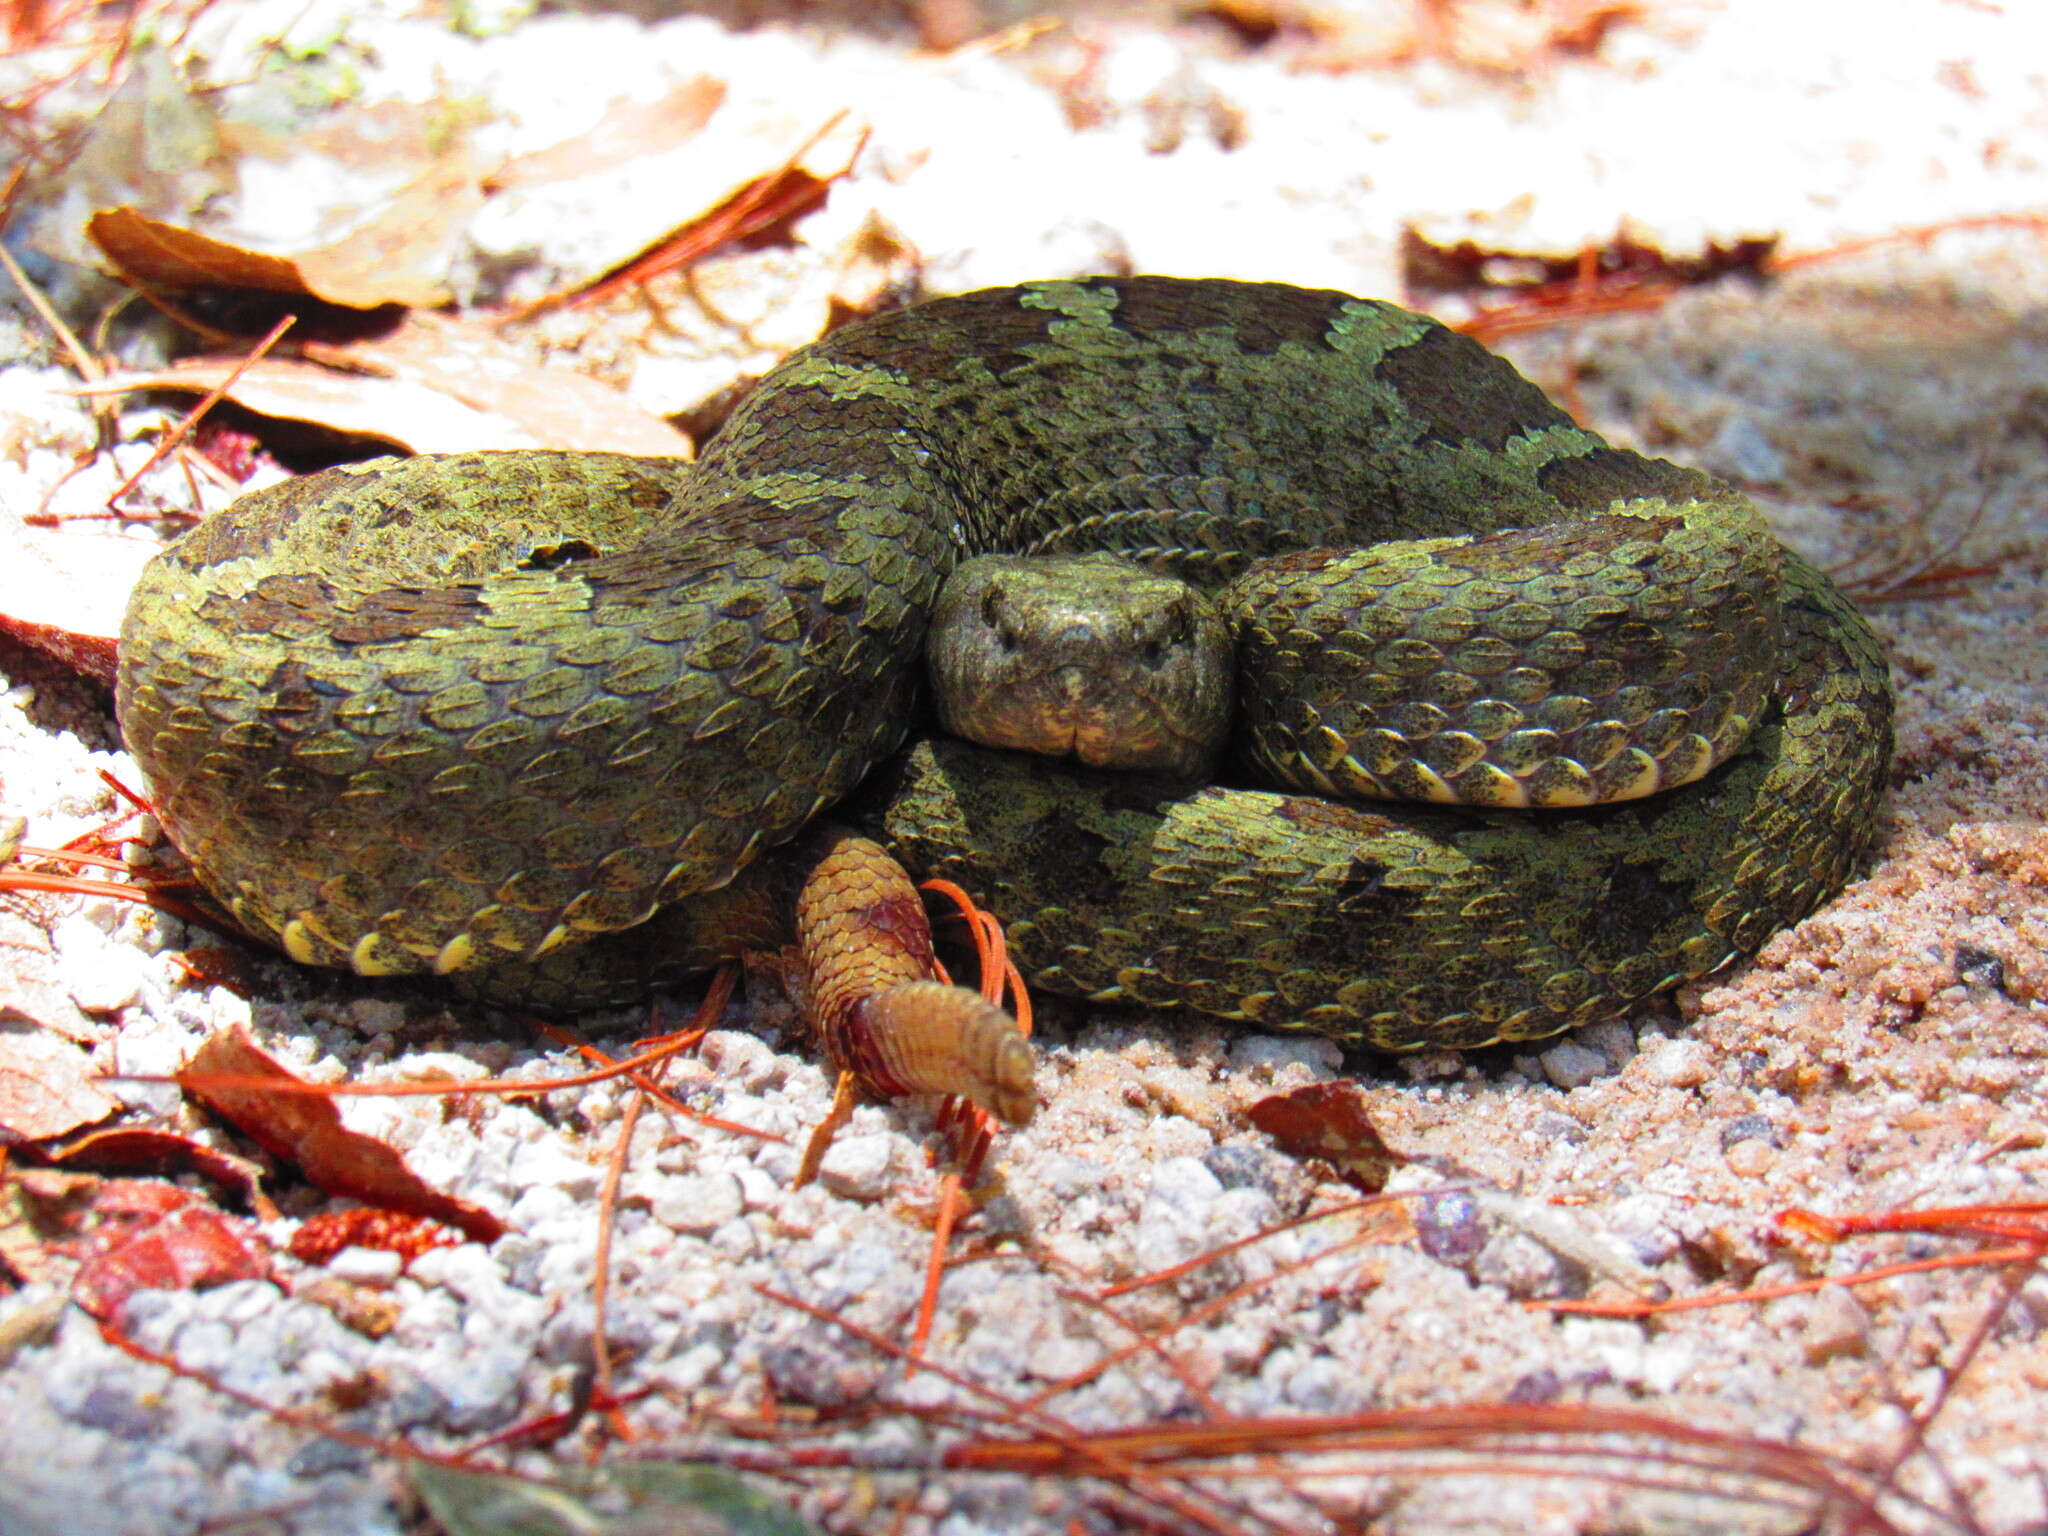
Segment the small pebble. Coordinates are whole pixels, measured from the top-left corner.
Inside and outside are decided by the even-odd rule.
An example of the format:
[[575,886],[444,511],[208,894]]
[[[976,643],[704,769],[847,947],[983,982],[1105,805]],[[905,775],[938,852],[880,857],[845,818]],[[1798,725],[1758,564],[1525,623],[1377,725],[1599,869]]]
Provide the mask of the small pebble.
[[357,1029],[370,1036],[381,1036],[395,1033],[404,1025],[407,1015],[406,1007],[398,1002],[386,999],[359,998],[351,1002],[348,1009],[350,1020]]
[[1644,1069],[1652,1081],[1667,1086],[1684,1088],[1697,1086],[1708,1080],[1711,1073],[1711,1053],[1699,1041],[1688,1039],[1671,1039],[1665,1041],[1645,1058]]
[[335,1254],[326,1265],[328,1273],[337,1278],[368,1285],[385,1286],[395,1282],[403,1271],[404,1263],[400,1254],[387,1250],[352,1245]]
[[320,1438],[310,1442],[294,1454],[287,1463],[286,1470],[294,1477],[309,1478],[337,1472],[361,1471],[369,1462],[371,1453],[365,1448],[326,1438]]
[[1202,1163],[1225,1189],[1254,1188],[1276,1197],[1286,1180],[1287,1168],[1273,1153],[1256,1145],[1233,1144],[1213,1148],[1201,1156]]
[[1212,1209],[1223,1192],[1223,1184],[1198,1157],[1184,1156],[1167,1159],[1156,1167],[1144,1198],[1134,1238],[1134,1259],[1141,1272],[1160,1270],[1183,1262],[1211,1247]]
[[1536,1239],[1520,1232],[1502,1232],[1490,1237],[1465,1267],[1475,1281],[1499,1285],[1510,1295],[1522,1300],[1580,1295],[1587,1289],[1585,1272]]
[[654,1220],[676,1231],[701,1236],[742,1215],[746,1204],[739,1181],[728,1172],[671,1177],[660,1182],[650,1204]]
[[1776,1148],[1785,1146],[1785,1136],[1781,1127],[1766,1115],[1752,1113],[1737,1117],[1725,1126],[1720,1135],[1720,1145],[1724,1152],[1738,1142],[1751,1139],[1761,1140]]
[[542,1185],[554,1186],[578,1198],[595,1197],[602,1178],[602,1171],[597,1165],[575,1156],[556,1140],[521,1143],[515,1150],[511,1160],[510,1179],[513,1187],[524,1189]]
[[885,1132],[843,1136],[834,1142],[820,1169],[820,1181],[832,1192],[844,1198],[866,1201],[880,1200],[889,1192],[893,1180],[894,1138]]
[[126,1440],[149,1440],[162,1432],[164,1416],[160,1404],[153,1406],[141,1396],[125,1387],[112,1384],[103,1384],[90,1388],[71,1416],[76,1422]]
[[1758,1138],[1746,1138],[1729,1145],[1724,1154],[1724,1160],[1731,1171],[1745,1178],[1761,1177],[1775,1165],[1778,1154],[1768,1141]]
[[63,966],[70,994],[75,1003],[88,1013],[111,1014],[136,1002],[141,996],[151,962],[150,957],[134,944],[114,941],[100,924],[83,912],[59,919],[50,931]]
[[1236,1069],[1278,1074],[1287,1067],[1294,1066],[1304,1070],[1310,1080],[1320,1081],[1342,1072],[1343,1051],[1336,1041],[1328,1038],[1303,1035],[1288,1036],[1252,1035],[1231,1042],[1229,1050],[1231,1062]]
[[784,1082],[786,1075],[786,1065],[761,1040],[750,1034],[731,1030],[715,1030],[706,1035],[699,1049],[699,1056],[718,1078],[733,1082],[749,1093],[757,1093]]
[[1755,421],[1746,415],[1733,415],[1725,420],[1715,437],[1704,450],[1703,457],[1715,472],[1747,484],[1766,486],[1781,483],[1786,473],[1783,457]]
[[1604,1055],[1572,1041],[1565,1041],[1543,1052],[1541,1058],[1544,1073],[1556,1088],[1568,1091],[1588,1084],[1607,1074],[1611,1066]]
[[1638,1052],[1634,1029],[1624,1020],[1612,1019],[1585,1027],[1576,1033],[1577,1042],[1601,1054],[1612,1068],[1618,1069],[1634,1058]]
[[1830,1284],[1807,1299],[1801,1352],[1809,1365],[1818,1366],[1835,1359],[1860,1357],[1868,1351],[1871,1318],[1862,1303],[1848,1287]]
[[1469,1193],[1460,1191],[1436,1196],[1421,1201],[1415,1206],[1414,1222],[1420,1248],[1431,1257],[1443,1262],[1460,1265],[1478,1253],[1486,1239],[1486,1231],[1477,1203]]

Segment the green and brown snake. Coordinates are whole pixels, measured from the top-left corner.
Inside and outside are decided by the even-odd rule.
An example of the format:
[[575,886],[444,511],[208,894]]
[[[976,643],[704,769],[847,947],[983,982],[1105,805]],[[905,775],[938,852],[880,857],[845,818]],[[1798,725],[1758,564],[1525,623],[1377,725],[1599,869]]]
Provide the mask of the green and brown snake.
[[[562,1008],[627,997],[740,943],[762,857],[864,783],[865,814],[916,872],[950,875],[1004,918],[1027,975],[1043,987],[1400,1048],[1532,1038],[1603,1018],[1754,949],[1836,892],[1870,844],[1890,754],[1892,697],[1881,647],[1830,581],[1772,540],[1746,497],[1703,474],[1608,446],[1478,344],[1393,305],[1270,284],[1139,278],[1053,281],[938,300],[849,325],[773,369],[692,464],[565,451],[430,457],[345,466],[247,496],[164,551],[136,589],[122,637],[118,715],[171,837],[239,922],[298,961],[378,975],[440,972],[481,993]],[[1208,583],[1243,576],[1245,711],[1236,766],[1205,786],[1068,767],[927,736],[897,757],[917,719],[921,642],[941,580],[966,553],[1115,549]],[[1440,804],[1346,798],[1391,790]]]

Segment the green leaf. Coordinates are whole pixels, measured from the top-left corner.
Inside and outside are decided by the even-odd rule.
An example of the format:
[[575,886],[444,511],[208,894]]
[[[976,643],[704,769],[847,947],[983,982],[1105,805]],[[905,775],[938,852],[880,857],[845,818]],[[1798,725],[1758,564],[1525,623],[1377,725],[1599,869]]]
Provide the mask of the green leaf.
[[411,1468],[412,1485],[449,1536],[814,1536],[812,1529],[776,1500],[731,1471],[690,1463],[622,1462],[573,1480],[555,1482],[455,1469],[422,1461]]

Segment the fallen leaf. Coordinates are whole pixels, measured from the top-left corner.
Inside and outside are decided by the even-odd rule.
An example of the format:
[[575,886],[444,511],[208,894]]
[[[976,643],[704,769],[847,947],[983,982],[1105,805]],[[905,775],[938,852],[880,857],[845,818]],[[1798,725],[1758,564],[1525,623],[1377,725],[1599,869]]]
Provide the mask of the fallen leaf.
[[372,1205],[448,1223],[478,1242],[491,1243],[506,1230],[500,1220],[484,1209],[432,1188],[411,1171],[395,1148],[344,1127],[333,1100],[315,1093],[286,1092],[209,1080],[263,1078],[290,1085],[301,1082],[236,1030],[221,1030],[204,1043],[176,1078],[184,1089],[276,1157],[293,1164],[315,1187]]
[[162,547],[158,539],[118,529],[112,522],[72,523],[57,528],[29,525],[17,509],[0,505],[0,546],[9,552],[0,563],[0,631],[55,657],[87,677],[112,684],[117,638],[128,595],[143,565]]
[[[0,1027],[16,1023],[32,1024],[80,1045],[94,1046],[108,1031],[108,1026],[93,1021],[78,1006],[64,980],[47,935],[17,912],[0,911],[0,953],[7,954],[7,963],[0,966]],[[0,828],[0,866],[12,860],[14,852],[6,847],[5,828]]]
[[1247,1116],[1255,1127],[1269,1135],[1281,1149],[1298,1158],[1316,1158],[1330,1163],[1347,1181],[1370,1195],[1383,1189],[1392,1170],[1409,1160],[1388,1147],[1368,1117],[1364,1096],[1356,1084],[1348,1080],[1315,1085],[1263,1098],[1251,1105]]
[[76,1229],[79,1211],[86,1206],[103,1181],[88,1175],[65,1174],[33,1169],[13,1169],[0,1188],[0,1262],[22,1282],[68,1286],[80,1266],[75,1257],[61,1240]]
[[647,253],[671,249],[686,232],[711,221],[754,188],[796,177],[824,185],[841,177],[867,129],[852,113],[815,102],[766,95],[726,101],[699,135],[663,153],[648,154],[575,178],[536,183],[523,177],[507,184],[493,215],[508,227],[541,220],[585,232],[570,251],[553,241],[550,248],[566,278],[555,294],[521,311],[528,314],[555,306]]
[[[351,374],[293,359],[272,357],[248,365],[227,391],[227,397],[250,411],[280,419],[313,423],[347,436],[367,438],[416,452],[453,452],[536,447],[539,443],[510,418],[471,407],[418,383]],[[242,360],[204,356],[146,372],[117,374],[77,392],[84,394],[109,394],[144,389],[165,389],[204,394],[225,384]]]
[[195,1290],[243,1279],[265,1278],[268,1261],[250,1223],[200,1203],[192,1193],[169,1186],[116,1180],[108,1184],[94,1209],[105,1218],[90,1238],[91,1255],[72,1283],[72,1298],[91,1315],[105,1322],[116,1318],[128,1298],[138,1290]]
[[0,1026],[0,1144],[42,1141],[106,1119],[120,1108],[119,1102],[92,1081],[89,1058],[79,1047],[39,1028]]
[[88,1133],[57,1148],[42,1148],[40,1155],[51,1167],[105,1173],[144,1173],[162,1176],[183,1173],[196,1174],[246,1199],[262,1220],[276,1219],[278,1212],[261,1188],[262,1170],[254,1161],[206,1146],[171,1132],[144,1127],[119,1127]]
[[265,416],[310,422],[347,435],[371,438],[416,453],[522,448],[564,448],[686,458],[692,451],[688,438],[608,384],[566,370],[535,368],[490,329],[438,316],[415,315],[390,334],[352,343],[307,343],[304,360],[271,355],[244,367],[241,358],[193,358],[150,372],[121,374],[79,390],[83,395],[162,387],[202,394],[228,384],[228,399]]
[[557,1482],[415,1461],[408,1470],[414,1489],[450,1536],[632,1536],[657,1530],[671,1536],[813,1536],[813,1529],[783,1503],[737,1473],[696,1463],[624,1462]]
[[133,207],[123,206],[95,213],[87,223],[87,232],[128,283],[148,291],[176,293],[195,288],[253,288],[268,292],[319,297],[307,286],[293,259],[268,255],[145,215]]
[[536,446],[657,456],[690,456],[691,440],[661,417],[649,414],[617,387],[563,368],[535,366],[491,324],[437,314],[416,314],[390,333],[346,344],[310,343],[303,349],[309,358],[358,372],[418,383],[465,404],[509,418],[531,435]]
[[637,162],[650,155],[665,154],[692,139],[704,128],[725,100],[727,85],[714,77],[699,77],[683,82],[659,100],[643,102],[627,98],[610,101],[597,123],[588,131],[503,163],[486,178],[487,187],[493,192],[575,179]]
[[868,132],[844,110],[828,119],[801,142],[784,162],[737,184],[714,202],[680,205],[702,209],[655,240],[639,254],[575,294],[569,301],[579,305],[597,304],[665,272],[685,267],[721,248],[749,238],[759,238],[821,205],[834,182],[848,175]]
[[127,203],[170,218],[230,195],[236,176],[221,136],[216,93],[198,90],[186,79],[168,44],[139,41],[126,75],[112,97],[92,117],[73,154],[36,156],[41,163],[24,185],[16,206],[22,215],[9,235],[24,235],[32,249],[74,264],[93,266],[98,256],[84,230],[93,211]]
[[[415,104],[389,102],[353,111],[330,125],[281,142],[239,123],[218,124],[219,139],[243,178],[301,173],[300,185],[332,187],[334,200],[319,206],[316,242],[285,252],[260,250],[228,231],[206,233],[123,204],[96,211],[86,223],[86,234],[118,274],[132,285],[173,301],[183,293],[212,289],[252,289],[289,296],[302,295],[351,309],[374,310],[386,305],[433,306],[451,301],[447,270],[483,198],[482,177],[463,139],[447,140],[445,120]],[[374,189],[349,204],[347,187],[365,185]]]

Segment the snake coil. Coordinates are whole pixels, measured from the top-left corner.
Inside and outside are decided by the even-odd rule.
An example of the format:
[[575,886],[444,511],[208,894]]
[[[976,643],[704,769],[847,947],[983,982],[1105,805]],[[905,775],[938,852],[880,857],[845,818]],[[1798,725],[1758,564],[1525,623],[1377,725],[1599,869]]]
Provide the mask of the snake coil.
[[[1476,343],[1392,305],[1275,285],[1141,278],[1037,283],[936,301],[848,326],[771,371],[693,465],[595,453],[484,454],[351,465],[250,495],[164,551],[142,578],[124,626],[117,708],[169,834],[240,922],[299,961],[377,974],[441,972],[485,993],[563,1007],[625,996],[737,943],[748,870],[897,749],[912,718],[922,632],[941,578],[967,552],[1116,549],[1205,580],[1281,568],[1280,616],[1259,628],[1260,669],[1298,683],[1285,702],[1254,706],[1250,756],[1314,794],[1067,772],[949,743],[920,743],[877,814],[911,864],[952,876],[1006,918],[1028,973],[1044,985],[1400,1047],[1534,1037],[1600,1018],[1750,950],[1835,892],[1870,841],[1890,748],[1891,693],[1881,648],[1828,580],[1771,540],[1746,498],[1703,475],[1605,445]],[[1481,809],[1344,804],[1327,793],[1409,793]],[[1612,800],[1704,774],[1651,799]]]

